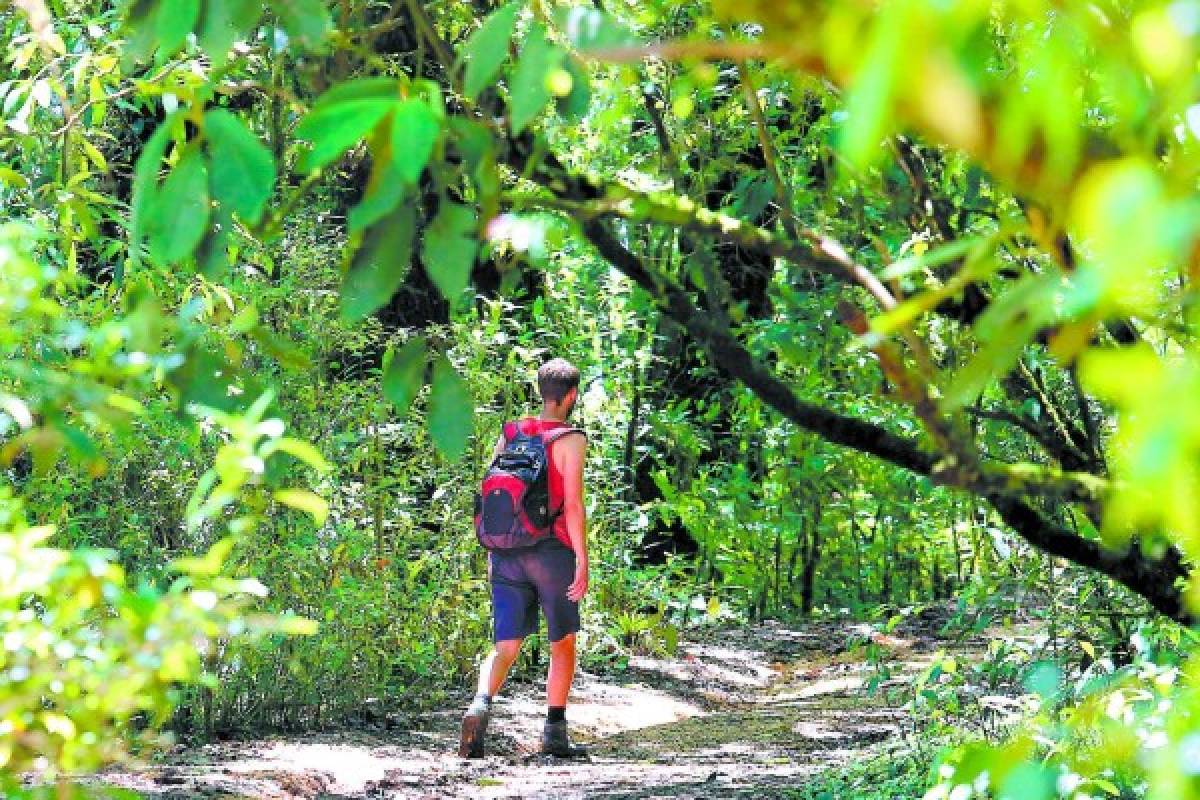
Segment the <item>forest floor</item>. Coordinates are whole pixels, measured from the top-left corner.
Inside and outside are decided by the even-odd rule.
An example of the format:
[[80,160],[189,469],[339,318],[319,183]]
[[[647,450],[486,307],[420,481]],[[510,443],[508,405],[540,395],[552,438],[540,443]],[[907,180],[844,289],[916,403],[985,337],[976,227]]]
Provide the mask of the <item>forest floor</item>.
[[654,797],[709,798],[788,796],[819,772],[876,757],[901,744],[903,733],[913,727],[902,709],[888,705],[884,692],[863,691],[873,672],[863,659],[862,641],[869,635],[889,652],[896,676],[912,675],[939,650],[958,652],[982,650],[984,637],[952,642],[939,637],[944,612],[911,617],[888,638],[850,622],[819,622],[791,627],[776,623],[691,633],[672,658],[633,657],[627,669],[612,676],[578,672],[568,712],[572,739],[589,747],[589,758],[568,760],[536,755],[545,704],[539,683],[511,683],[494,705],[485,758],[471,761],[456,757],[460,715],[467,702],[430,713],[392,730],[364,732],[344,731],[180,748],[161,762],[133,771],[108,772],[102,783],[131,789],[149,798],[371,798]]

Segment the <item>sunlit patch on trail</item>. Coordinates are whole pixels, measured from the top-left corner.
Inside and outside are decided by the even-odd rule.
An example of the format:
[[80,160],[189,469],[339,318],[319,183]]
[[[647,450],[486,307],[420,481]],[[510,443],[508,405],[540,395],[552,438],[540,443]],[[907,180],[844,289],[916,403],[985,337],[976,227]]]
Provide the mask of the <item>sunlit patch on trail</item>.
[[[634,656],[625,671],[601,676],[580,671],[573,687],[568,715],[573,738],[589,747],[589,759],[571,760],[537,756],[545,702],[541,683],[515,682],[496,701],[483,759],[457,758],[458,726],[463,708],[456,705],[410,720],[392,720],[389,727],[247,743],[214,744],[179,755],[177,764],[136,773],[110,773],[105,781],[174,800],[226,795],[271,798],[418,798],[603,797],[607,798],[771,796],[826,769],[851,763],[896,745],[910,721],[879,694],[865,692],[871,671],[857,648],[865,636],[844,622],[815,622],[795,629],[769,622],[752,627],[694,632],[673,658]],[[926,667],[934,651],[949,646],[930,632],[917,632],[890,655],[895,682]]]

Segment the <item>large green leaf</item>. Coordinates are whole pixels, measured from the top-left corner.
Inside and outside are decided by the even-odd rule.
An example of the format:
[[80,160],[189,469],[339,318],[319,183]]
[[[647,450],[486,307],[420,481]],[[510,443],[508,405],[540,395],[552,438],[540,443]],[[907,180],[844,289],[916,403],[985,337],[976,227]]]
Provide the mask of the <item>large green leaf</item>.
[[204,236],[211,212],[208,188],[208,170],[205,157],[197,146],[189,146],[160,189],[146,221],[150,252],[157,261],[164,264],[172,264],[190,255]]
[[241,122],[235,115],[223,109],[212,109],[205,114],[205,130],[211,157],[211,176],[213,193],[220,202],[227,205],[247,223],[254,224],[260,219],[273,190],[276,174],[271,152]]
[[158,51],[157,58],[162,61],[174,54],[183,44],[188,33],[193,30],[199,18],[200,10],[199,0],[161,0],[155,18],[155,31],[158,41]]
[[392,121],[392,160],[396,172],[406,183],[415,184],[428,162],[440,131],[440,125],[429,105],[422,100],[404,100],[395,108]]
[[440,356],[434,364],[428,415],[428,424],[431,437],[438,448],[447,458],[456,459],[463,454],[473,430],[474,412],[473,402],[466,383],[458,374],[445,356]]
[[159,7],[155,0],[132,0],[126,8],[121,31],[124,39],[120,57],[121,71],[124,75],[133,71],[137,62],[144,60],[153,52],[158,40],[156,21]]
[[302,154],[297,167],[304,172],[311,172],[337,159],[371,130],[394,105],[392,101],[380,98],[367,98],[320,105],[313,108],[296,127],[295,136],[312,143],[312,149]]
[[208,55],[214,67],[220,67],[226,63],[228,53],[233,43],[240,38],[247,38],[253,27],[263,12],[263,4],[249,0],[206,0],[199,24],[197,36],[199,45]]
[[544,26],[535,23],[526,35],[522,51],[512,77],[510,104],[510,124],[514,134],[518,134],[534,121],[552,96],[546,82],[548,73],[559,68],[564,54],[559,48],[547,39]]
[[332,21],[326,5],[320,0],[276,0],[270,5],[277,13],[288,35],[306,49],[320,50],[326,37],[332,29]]
[[232,211],[222,203],[214,209],[209,230],[196,251],[196,261],[198,270],[208,278],[219,278],[228,266],[228,253],[233,223]]
[[393,165],[376,163],[366,193],[362,200],[347,213],[347,227],[351,234],[359,233],[375,223],[393,210],[406,195],[406,184],[395,173]]
[[846,100],[846,119],[838,133],[838,147],[851,165],[861,168],[875,160],[881,152],[880,143],[891,122],[888,115],[890,105],[900,80],[899,63],[904,53],[907,23],[904,17],[905,7],[903,3],[881,5],[881,22],[874,29],[870,38],[865,44],[865,57]]
[[455,146],[466,162],[469,172],[473,173],[486,163],[491,163],[494,150],[494,143],[491,133],[487,127],[479,122],[459,116],[452,116],[448,123]]
[[453,307],[460,299],[463,291],[467,286],[478,248],[476,235],[477,221],[474,209],[445,200],[441,206],[437,216],[425,231],[422,250],[422,257],[429,278]]
[[385,305],[402,283],[410,264],[415,223],[413,206],[406,204],[370,229],[355,256],[341,288],[340,305],[342,318],[352,323],[361,320]]
[[970,362],[956,372],[944,392],[942,409],[957,410],[975,401],[993,379],[1010,371],[1029,342],[1039,330],[1053,323],[1061,303],[1062,283],[1060,276],[1052,272],[1026,276],[993,301],[975,322],[973,329],[982,344]]
[[312,110],[318,110],[354,100],[385,100],[395,102],[401,98],[399,81],[395,78],[378,76],[357,79],[337,84],[320,95],[313,104]]
[[424,382],[426,362],[426,343],[424,337],[416,337],[408,342],[398,351],[385,353],[382,383],[384,395],[391,401],[400,415],[405,415]]
[[171,140],[171,129],[175,121],[175,114],[170,114],[156,129],[140,153],[135,166],[132,190],[130,224],[131,246],[131,259],[135,267],[140,263],[140,249],[142,240],[146,233],[147,221],[158,199],[158,176],[167,147]]
[[466,63],[463,82],[465,96],[473,101],[480,92],[494,81],[509,53],[509,44],[514,31],[518,8],[516,4],[510,3],[494,11],[479,29],[473,33],[464,46],[462,56]]

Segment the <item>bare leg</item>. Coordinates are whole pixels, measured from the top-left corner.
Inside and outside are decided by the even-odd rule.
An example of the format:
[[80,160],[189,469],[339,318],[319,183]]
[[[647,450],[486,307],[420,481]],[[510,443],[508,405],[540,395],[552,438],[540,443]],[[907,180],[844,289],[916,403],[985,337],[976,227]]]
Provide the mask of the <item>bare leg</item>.
[[547,706],[565,706],[573,678],[576,666],[576,635],[572,633],[551,644],[550,664],[547,682]]
[[[477,694],[493,697],[498,693],[520,650],[522,639],[497,641],[492,650],[483,661],[477,686]],[[458,756],[466,758],[479,758],[484,756],[484,740],[490,712],[490,701],[477,696],[464,714]]]
[[484,660],[481,666],[477,690],[478,694],[486,694],[493,697],[497,695],[520,651],[524,639],[513,639],[496,642],[494,648]]

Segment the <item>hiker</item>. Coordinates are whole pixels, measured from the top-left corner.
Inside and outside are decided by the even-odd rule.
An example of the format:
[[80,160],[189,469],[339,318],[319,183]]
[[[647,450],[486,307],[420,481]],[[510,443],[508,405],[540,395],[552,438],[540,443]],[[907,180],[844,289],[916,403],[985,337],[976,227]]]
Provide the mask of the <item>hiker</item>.
[[588,589],[589,567],[582,481],[587,435],[566,423],[578,399],[579,370],[563,358],[554,358],[538,369],[538,388],[542,403],[541,415],[504,423],[475,508],[478,540],[488,549],[488,571],[492,598],[494,647],[482,663],[475,697],[463,717],[459,756],[473,758],[484,756],[484,738],[492,704],[520,650],[524,638],[537,630],[539,605],[546,618],[551,653],[547,684],[547,711],[540,752],[565,758],[585,755],[584,749],[569,742],[565,712],[576,663],[576,633],[580,629],[579,602]]

